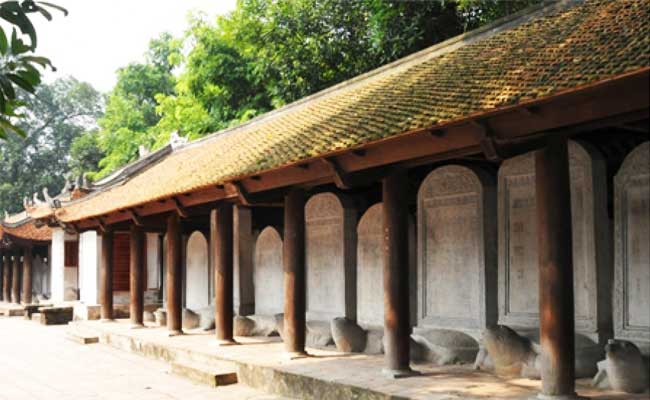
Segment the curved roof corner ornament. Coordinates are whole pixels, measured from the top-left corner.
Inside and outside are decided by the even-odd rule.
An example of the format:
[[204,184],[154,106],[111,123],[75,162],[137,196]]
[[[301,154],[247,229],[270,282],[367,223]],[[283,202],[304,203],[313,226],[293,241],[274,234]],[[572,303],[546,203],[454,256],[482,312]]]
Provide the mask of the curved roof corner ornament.
[[[45,201],[50,207],[54,207],[54,199],[49,195],[49,191],[47,187],[46,187],[44,188],[43,189],[43,195],[45,199]],[[34,198],[37,199],[37,197]]]
[[172,149],[175,149],[182,146],[188,142],[188,138],[179,135],[178,131],[175,131],[171,133],[169,143],[171,145]]

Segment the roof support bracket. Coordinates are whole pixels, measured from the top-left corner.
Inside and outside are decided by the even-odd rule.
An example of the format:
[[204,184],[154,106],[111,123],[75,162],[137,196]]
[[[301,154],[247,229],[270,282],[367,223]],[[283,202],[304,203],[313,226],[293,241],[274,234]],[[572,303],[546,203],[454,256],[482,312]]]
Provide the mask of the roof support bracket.
[[176,196],[175,196],[171,198],[171,199],[174,204],[175,209],[178,214],[179,217],[183,218],[187,218],[189,214],[188,213],[185,207],[181,202]]
[[233,181],[232,184],[235,189],[236,189],[238,198],[241,204],[247,206],[252,204],[249,193],[248,192],[240,181]]
[[343,170],[335,159],[331,158],[322,158],[323,162],[328,165],[333,175],[334,182],[339,189],[348,189],[353,186],[350,181],[348,174]]
[[136,209],[131,208],[127,210],[134,224],[139,227],[142,227],[143,225],[142,221],[140,217],[135,210]]
[[503,158],[500,153],[498,144],[496,138],[496,134],[490,127],[486,121],[470,120],[470,124],[478,130],[481,137],[480,142],[480,146],[487,160],[492,161],[501,161]]

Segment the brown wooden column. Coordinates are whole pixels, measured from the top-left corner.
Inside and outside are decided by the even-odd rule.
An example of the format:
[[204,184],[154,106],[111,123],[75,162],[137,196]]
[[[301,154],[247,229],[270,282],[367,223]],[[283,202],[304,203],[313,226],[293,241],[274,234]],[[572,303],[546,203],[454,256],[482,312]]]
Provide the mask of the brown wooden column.
[[4,261],[3,292],[5,302],[11,302],[11,293],[12,275],[13,269],[12,264],[12,260],[10,255],[3,256]]
[[99,284],[100,312],[102,321],[113,321],[113,230],[107,229],[102,234],[101,242],[102,244],[101,260],[100,265]]
[[306,290],[305,267],[305,194],[301,189],[294,189],[285,196],[284,219],[283,261],[284,283],[284,333],[283,337],[286,352],[292,357],[306,356],[305,348],[306,326]]
[[542,395],[551,398],[558,396],[565,398],[575,395],[574,353],[574,306],[572,250],[572,223],[568,148],[566,139],[550,138],[546,147],[536,152],[535,161],[539,269],[540,317],[540,328]]
[[130,320],[132,327],[143,327],[144,298],[144,257],[145,247],[144,233],[142,228],[132,224],[130,231]]
[[182,260],[181,245],[182,247],[180,217],[175,213],[168,217],[167,222],[166,275],[167,317],[167,326],[170,336],[182,335]]
[[23,261],[22,292],[22,302],[25,304],[32,304],[32,247],[26,247],[23,252]]
[[21,270],[20,253],[16,252],[14,256],[13,262],[12,281],[12,302],[18,304],[20,303],[21,295]]
[[384,309],[385,364],[384,373],[394,378],[411,375],[415,372],[410,369],[410,343],[409,280],[408,223],[408,178],[406,171],[400,170],[384,178],[382,183],[383,195],[383,261]]
[[5,286],[5,270],[4,266],[5,262],[5,258],[4,255],[0,254],[0,302],[6,301],[5,300],[4,290]]
[[210,218],[210,225],[212,254],[212,258],[214,264],[215,304],[215,326],[217,341],[222,345],[233,344],[233,311],[234,309],[233,300],[233,204],[222,204],[218,208],[211,211]]

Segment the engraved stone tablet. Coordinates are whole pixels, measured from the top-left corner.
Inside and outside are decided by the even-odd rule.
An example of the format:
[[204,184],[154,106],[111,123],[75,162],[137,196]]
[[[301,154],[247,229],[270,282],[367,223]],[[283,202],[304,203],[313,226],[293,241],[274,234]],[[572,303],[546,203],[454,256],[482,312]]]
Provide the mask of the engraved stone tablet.
[[193,311],[208,306],[210,302],[209,291],[209,285],[210,279],[208,259],[208,243],[204,235],[200,231],[195,231],[190,236],[187,242],[186,249],[186,274],[185,287],[186,307]]
[[633,150],[626,158],[614,179],[615,187],[615,258],[614,329],[616,338],[631,340],[643,347],[650,347],[650,149],[650,142],[645,142]]
[[417,200],[418,208],[417,222],[418,236],[418,328],[444,328],[477,332],[496,321],[497,310],[496,289],[496,239],[495,212],[496,204],[494,183],[486,172],[461,166],[450,165],[436,169],[428,175],[420,187]]
[[307,320],[329,320],[339,317],[346,317],[352,320],[356,319],[355,271],[356,257],[356,215],[350,201],[343,196],[339,196],[332,193],[322,193],[311,197],[305,207],[306,233],[306,265],[307,287]]
[[284,312],[283,262],[282,257],[283,252],[282,247],[283,246],[281,237],[277,230],[270,226],[262,230],[257,239],[255,247],[254,258],[254,270],[255,314],[260,315],[274,315]]
[[[377,203],[369,208],[362,216],[357,227],[358,244],[357,249],[357,323],[365,329],[375,328],[383,331],[384,319],[383,260],[383,203]],[[415,322],[416,295],[415,240],[415,226],[413,219],[409,216],[409,258],[408,262],[411,298],[410,304],[411,322]]]
[[[609,226],[606,211],[606,180],[604,159],[588,145],[569,141],[573,254],[575,321],[576,330],[601,343],[608,337],[607,327],[611,325],[611,300],[608,287],[611,277]],[[518,328],[537,328],[539,324],[539,277],[537,242],[534,152],[504,161],[499,171],[498,188],[499,238],[499,323]]]

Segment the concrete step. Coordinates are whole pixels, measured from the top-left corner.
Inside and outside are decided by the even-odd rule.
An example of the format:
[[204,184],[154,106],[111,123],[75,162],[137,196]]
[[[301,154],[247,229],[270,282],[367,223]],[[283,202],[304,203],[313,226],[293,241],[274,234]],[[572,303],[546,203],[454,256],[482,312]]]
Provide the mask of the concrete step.
[[99,337],[96,335],[85,333],[80,332],[72,330],[68,330],[66,333],[66,339],[84,345],[90,344],[99,343]]
[[238,383],[236,368],[226,363],[221,366],[210,366],[171,362],[171,372],[176,375],[189,379],[198,383],[206,384],[212,387],[222,386],[234,384]]
[[32,313],[31,318],[32,321],[40,322],[40,317],[41,319],[40,313]]

